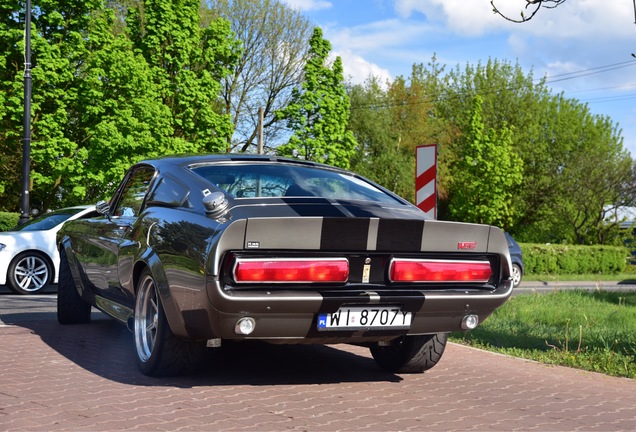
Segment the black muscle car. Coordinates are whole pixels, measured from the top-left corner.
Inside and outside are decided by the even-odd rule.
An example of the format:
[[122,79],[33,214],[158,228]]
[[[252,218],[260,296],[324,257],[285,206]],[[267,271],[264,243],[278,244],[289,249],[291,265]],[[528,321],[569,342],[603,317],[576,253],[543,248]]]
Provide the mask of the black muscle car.
[[139,367],[146,375],[171,375],[191,372],[200,365],[206,349],[240,341],[256,340],[274,343],[350,343],[368,346],[380,367],[391,372],[421,372],[434,366],[441,359],[449,332],[473,329],[508,299],[512,291],[511,264],[506,239],[502,230],[491,226],[430,220],[414,205],[354,173],[321,164],[274,157],[227,154],[166,157],[142,162],[131,167],[109,202],[98,202],[99,217],[67,222],[56,236],[61,259],[58,292],[58,321],[63,324],[89,323],[93,306],[129,326],[133,333]]

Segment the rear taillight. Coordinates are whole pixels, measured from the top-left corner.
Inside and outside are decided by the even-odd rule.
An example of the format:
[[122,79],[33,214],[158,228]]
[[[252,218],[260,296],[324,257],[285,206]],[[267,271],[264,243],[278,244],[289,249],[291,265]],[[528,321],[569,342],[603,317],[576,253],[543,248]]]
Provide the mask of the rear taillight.
[[484,283],[488,281],[492,274],[491,264],[487,261],[463,261],[441,260],[392,260],[390,268],[390,278],[392,282],[465,282]]
[[327,283],[346,282],[349,275],[349,260],[337,258],[335,259],[237,259],[234,269],[234,280],[239,283],[255,283],[259,282],[280,283],[296,283],[319,282]]

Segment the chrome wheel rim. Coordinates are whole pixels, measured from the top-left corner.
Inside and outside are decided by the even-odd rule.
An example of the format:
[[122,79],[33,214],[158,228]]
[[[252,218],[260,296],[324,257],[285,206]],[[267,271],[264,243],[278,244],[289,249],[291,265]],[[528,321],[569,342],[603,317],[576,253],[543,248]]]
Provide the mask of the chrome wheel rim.
[[23,258],[16,265],[14,273],[14,278],[17,285],[23,290],[29,292],[38,291],[44,288],[49,278],[49,270],[45,261],[39,257],[31,255]]
[[158,326],[158,298],[154,280],[148,274],[143,280],[138,291],[136,300],[134,328],[136,349],[140,360],[144,362],[148,361],[152,354],[156,341]]
[[512,273],[513,285],[515,286],[519,285],[519,284],[521,280],[521,271],[519,267],[515,265],[513,265],[512,268]]

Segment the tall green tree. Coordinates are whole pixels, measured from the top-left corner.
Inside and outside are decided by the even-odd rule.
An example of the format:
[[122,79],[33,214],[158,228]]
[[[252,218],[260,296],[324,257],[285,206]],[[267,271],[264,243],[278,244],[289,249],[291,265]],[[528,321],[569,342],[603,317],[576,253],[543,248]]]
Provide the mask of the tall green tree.
[[[91,12],[99,10],[102,4],[101,0],[90,0],[83,2],[60,2],[53,0],[33,1],[31,39],[32,83],[31,177],[32,183],[31,204],[37,208],[44,209],[55,206],[59,199],[59,171],[67,172],[80,167],[81,162],[69,161],[65,156],[74,154],[77,144],[69,138],[68,131],[73,128],[76,119],[71,116],[77,96],[85,59],[90,52],[91,27],[96,18]],[[6,102],[0,122],[0,152],[7,174],[0,179],[4,193],[1,206],[8,210],[16,210],[20,194],[20,184],[21,146],[19,138],[23,133],[22,123],[23,113],[24,21],[25,4],[2,0],[0,6],[0,90]]]
[[513,191],[522,181],[522,161],[512,148],[512,129],[507,127],[497,130],[485,127],[482,118],[482,99],[478,94],[473,100],[473,109],[470,115],[470,126],[466,134],[462,136],[462,153],[455,164],[451,168],[454,174],[452,179],[453,189],[449,202],[450,215],[456,220],[496,225],[509,229],[514,219]]
[[351,131],[347,129],[350,113],[350,102],[345,87],[341,57],[336,58],[330,67],[327,63],[331,45],[323,36],[322,30],[316,26],[309,42],[310,50],[308,60],[304,67],[305,74],[302,89],[294,88],[291,103],[277,113],[278,118],[286,120],[288,126],[293,133],[288,143],[277,148],[278,154],[286,156],[297,156],[306,160],[311,160],[346,168],[350,167],[350,159],[355,150],[355,139]]
[[207,27],[200,26],[199,0],[145,0],[129,11],[127,23],[135,48],[139,50],[152,70],[153,79],[161,94],[163,102],[171,110],[174,136],[197,145],[206,151],[216,152],[225,151],[227,142],[233,131],[229,114],[219,113],[221,85],[219,81],[229,74],[240,54],[239,42],[235,40],[228,21],[223,19],[212,20]]

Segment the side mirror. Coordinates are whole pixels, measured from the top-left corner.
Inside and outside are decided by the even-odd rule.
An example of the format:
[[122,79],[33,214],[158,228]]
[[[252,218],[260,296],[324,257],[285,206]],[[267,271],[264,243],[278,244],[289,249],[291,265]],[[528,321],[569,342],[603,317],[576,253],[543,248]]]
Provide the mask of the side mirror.
[[108,202],[103,200],[100,200],[96,205],[96,209],[99,214],[107,216],[108,215],[110,211],[110,207]]

